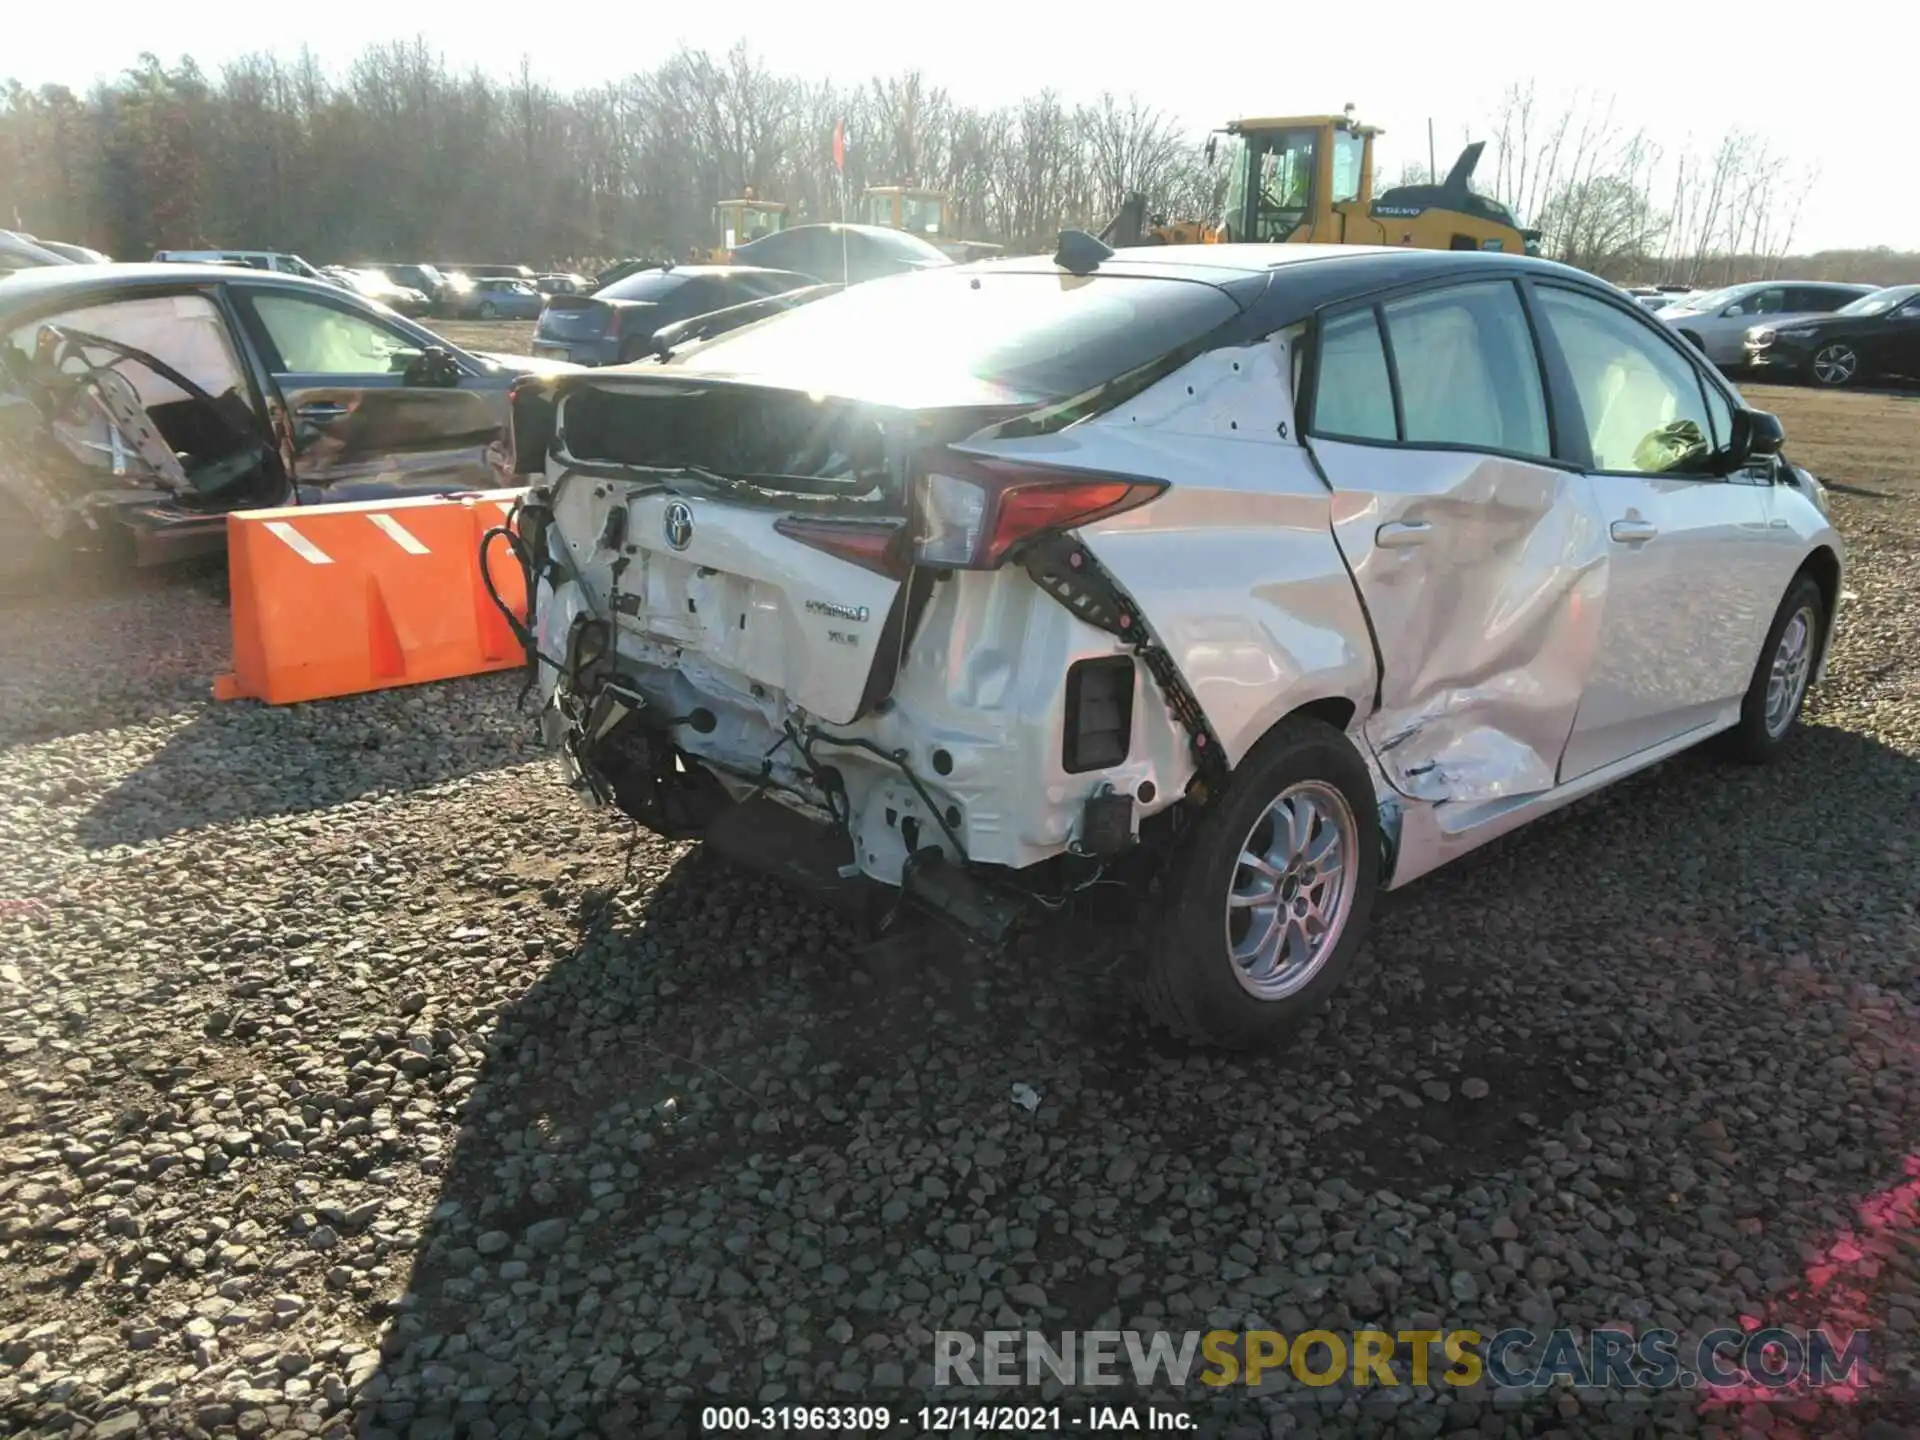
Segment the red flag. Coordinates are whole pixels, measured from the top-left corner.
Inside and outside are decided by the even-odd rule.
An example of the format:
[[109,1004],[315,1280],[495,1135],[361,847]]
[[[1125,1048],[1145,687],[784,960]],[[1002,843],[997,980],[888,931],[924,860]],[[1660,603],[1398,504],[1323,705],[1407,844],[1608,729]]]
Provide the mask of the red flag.
[[843,119],[836,123],[833,139],[833,162],[837,170],[844,172],[845,150],[845,123]]

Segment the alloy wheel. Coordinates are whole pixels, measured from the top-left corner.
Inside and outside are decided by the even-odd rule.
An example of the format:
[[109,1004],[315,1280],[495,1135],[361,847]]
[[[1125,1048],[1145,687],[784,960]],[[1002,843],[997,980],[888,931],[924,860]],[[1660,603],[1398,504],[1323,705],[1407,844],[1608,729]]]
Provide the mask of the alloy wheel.
[[1823,347],[1817,351],[1812,360],[1812,369],[1817,380],[1826,385],[1844,385],[1853,379],[1859,368],[1859,357],[1850,345],[1835,343]]
[[1317,975],[1338,944],[1352,908],[1360,831],[1345,796],[1335,786],[1319,781],[1302,781],[1288,787],[1261,813],[1241,846],[1225,908],[1227,944],[1240,986],[1261,1000],[1280,1000],[1300,991]]
[[1815,620],[1811,608],[1803,606],[1793,613],[1783,628],[1770,665],[1766,696],[1765,723],[1769,737],[1777,740],[1792,723],[1809,683],[1812,665]]

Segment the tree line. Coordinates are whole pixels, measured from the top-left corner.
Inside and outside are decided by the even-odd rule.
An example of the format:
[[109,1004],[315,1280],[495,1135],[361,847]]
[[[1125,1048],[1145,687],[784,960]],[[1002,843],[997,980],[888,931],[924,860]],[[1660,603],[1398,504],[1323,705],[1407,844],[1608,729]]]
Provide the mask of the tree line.
[[[189,58],[170,65],[153,56],[82,95],[60,85],[0,87],[0,224],[138,259],[161,247],[238,246],[292,250],[318,261],[453,259],[571,263],[714,244],[712,205],[745,189],[788,203],[797,219],[856,218],[867,185],[914,183],[948,191],[961,235],[1039,249],[1067,225],[1099,227],[1132,191],[1146,192],[1154,210],[1181,217],[1207,214],[1219,203],[1225,177],[1173,116],[1137,98],[1108,95],[1077,105],[1050,91],[992,110],[965,105],[915,71],[850,87],[777,73],[743,44],[722,55],[683,48],[654,69],[613,83],[567,91],[536,79],[527,60],[511,78],[452,71],[424,39],[375,45],[335,75],[311,54],[246,56],[208,75]],[[1613,278],[1709,283],[1774,272],[1790,248],[1809,184],[1760,141],[1735,132],[1700,154],[1666,154],[1646,132],[1626,129],[1602,103],[1545,106],[1529,87],[1513,87],[1500,105],[1479,183],[1544,232],[1546,252]],[[1870,278],[1893,284],[1896,257],[1868,258]],[[845,123],[844,173],[834,165],[833,135]],[[1424,165],[1398,178],[1427,179]]]

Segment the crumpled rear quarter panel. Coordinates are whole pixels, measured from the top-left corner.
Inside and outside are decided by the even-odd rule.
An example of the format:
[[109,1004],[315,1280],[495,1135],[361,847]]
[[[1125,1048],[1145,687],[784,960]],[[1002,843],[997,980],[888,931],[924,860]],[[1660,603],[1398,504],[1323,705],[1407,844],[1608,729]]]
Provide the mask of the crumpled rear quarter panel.
[[1085,527],[1080,536],[1104,568],[1131,594],[1198,699],[1230,765],[1236,765],[1276,722],[1305,703],[1337,697],[1365,714],[1374,694],[1374,662],[1366,621],[1331,531],[1329,492],[1294,437],[1289,336],[1251,346],[1209,352],[1105,415],[1053,435],[991,444],[990,452],[1171,482],[1167,492],[1143,507]]

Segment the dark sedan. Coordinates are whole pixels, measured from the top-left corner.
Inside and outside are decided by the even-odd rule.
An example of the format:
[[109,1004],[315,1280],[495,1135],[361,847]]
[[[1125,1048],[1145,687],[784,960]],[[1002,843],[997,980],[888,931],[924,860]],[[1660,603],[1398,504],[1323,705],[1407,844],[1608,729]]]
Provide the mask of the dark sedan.
[[812,277],[793,272],[752,267],[687,265],[646,270],[631,274],[586,296],[551,296],[535,330],[533,353],[592,366],[626,364],[651,353],[651,336],[663,327],[707,313],[813,285]]
[[1747,331],[1744,345],[1748,365],[1761,373],[1797,377],[1820,387],[1837,388],[1867,380],[1897,377],[1920,380],[1920,285],[1905,285],[1878,290],[1825,317],[1801,317],[1782,325],[1756,325]]
[[851,224],[809,224],[789,228],[733,248],[730,257],[734,264],[796,271],[825,283],[850,284],[952,264],[952,260],[935,246],[911,234],[882,227]]
[[58,265],[17,273],[0,285],[0,572],[14,576],[56,564],[62,541],[125,534],[140,564],[221,547],[226,513],[238,509],[461,491],[492,486],[511,382],[522,375],[571,369],[550,361],[466,352],[396,314],[340,288],[270,272],[197,265]]

